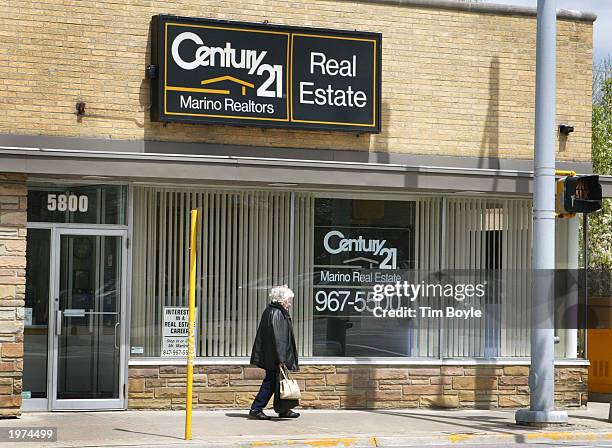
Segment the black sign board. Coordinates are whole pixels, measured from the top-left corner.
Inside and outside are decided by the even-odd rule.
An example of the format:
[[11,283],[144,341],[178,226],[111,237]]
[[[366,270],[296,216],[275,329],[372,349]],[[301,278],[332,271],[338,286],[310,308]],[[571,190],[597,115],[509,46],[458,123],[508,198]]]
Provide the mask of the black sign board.
[[152,64],[158,68],[152,91],[152,120],[273,127],[282,127],[380,133],[381,34],[293,27],[158,15],[153,17]]

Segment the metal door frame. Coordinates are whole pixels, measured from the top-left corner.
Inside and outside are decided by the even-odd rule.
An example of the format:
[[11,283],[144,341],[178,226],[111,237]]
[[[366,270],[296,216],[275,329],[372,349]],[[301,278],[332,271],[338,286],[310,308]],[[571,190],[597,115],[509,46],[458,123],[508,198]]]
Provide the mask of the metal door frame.
[[[77,227],[73,225],[65,225],[59,224],[45,227],[51,227],[51,273],[49,307],[49,317],[48,384],[48,409],[52,411],[71,410],[116,410],[125,409],[126,400],[125,387],[125,382],[127,347],[126,337],[127,331],[127,278],[129,273],[127,244],[128,232],[127,228],[117,230],[117,226],[104,226],[100,225]],[[120,336],[119,369],[118,375],[119,381],[119,396],[115,399],[57,399],[58,379],[58,357],[59,341],[56,332],[56,319],[58,308],[59,288],[61,239],[63,235],[106,236],[117,236],[121,238],[121,291],[119,317]]]

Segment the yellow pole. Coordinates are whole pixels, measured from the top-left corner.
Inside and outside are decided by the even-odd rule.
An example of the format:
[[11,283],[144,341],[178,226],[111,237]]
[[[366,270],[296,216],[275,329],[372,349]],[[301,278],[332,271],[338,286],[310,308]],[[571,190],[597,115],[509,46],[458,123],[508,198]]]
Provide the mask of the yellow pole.
[[577,173],[575,171],[571,170],[555,170],[555,175],[558,176],[576,176]]
[[196,250],[197,234],[196,236],[198,210],[191,210],[190,236],[189,291],[189,309],[187,366],[186,406],[185,433],[185,440],[191,440],[192,418],[192,402],[193,380],[193,362],[195,354],[195,300],[196,278]]

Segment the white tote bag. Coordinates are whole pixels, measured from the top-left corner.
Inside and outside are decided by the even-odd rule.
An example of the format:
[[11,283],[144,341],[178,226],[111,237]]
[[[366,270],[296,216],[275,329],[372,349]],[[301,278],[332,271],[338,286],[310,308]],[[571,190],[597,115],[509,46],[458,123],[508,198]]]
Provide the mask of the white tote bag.
[[280,370],[282,377],[280,381],[280,399],[285,400],[300,400],[301,394],[297,381],[289,378],[285,367],[281,365]]

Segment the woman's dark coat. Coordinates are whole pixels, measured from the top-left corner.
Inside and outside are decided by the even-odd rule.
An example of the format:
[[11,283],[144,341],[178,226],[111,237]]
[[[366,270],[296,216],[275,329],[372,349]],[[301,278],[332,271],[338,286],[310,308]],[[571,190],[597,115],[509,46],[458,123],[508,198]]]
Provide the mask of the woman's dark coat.
[[296,347],[291,318],[289,314],[281,304],[272,301],[264,311],[261,317],[253,347],[250,362],[251,364],[266,370],[277,370],[278,364],[284,363],[288,370],[297,371],[299,367]]

